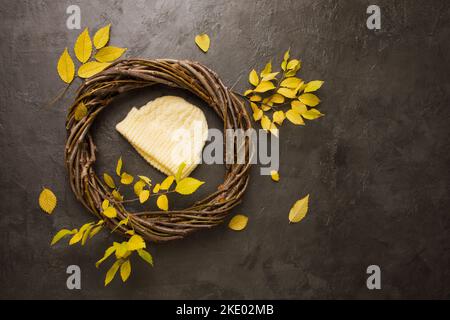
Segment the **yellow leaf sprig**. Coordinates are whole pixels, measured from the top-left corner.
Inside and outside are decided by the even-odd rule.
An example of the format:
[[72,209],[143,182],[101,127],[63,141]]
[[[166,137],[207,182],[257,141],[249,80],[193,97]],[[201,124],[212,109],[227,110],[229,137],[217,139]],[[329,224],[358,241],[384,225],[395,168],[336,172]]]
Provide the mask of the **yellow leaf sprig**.
[[278,127],[282,125],[285,119],[296,125],[305,125],[305,120],[313,120],[318,118],[324,116],[316,107],[320,104],[320,99],[313,93],[321,88],[324,82],[320,80],[316,80],[307,82],[296,76],[301,67],[301,61],[297,59],[290,59],[290,49],[284,54],[280,72],[273,72],[271,61],[266,64],[263,70],[259,73],[254,69],[250,72],[248,80],[253,87],[245,91],[243,95],[249,102],[252,112],[254,121],[259,122],[264,130],[269,131],[278,137]]

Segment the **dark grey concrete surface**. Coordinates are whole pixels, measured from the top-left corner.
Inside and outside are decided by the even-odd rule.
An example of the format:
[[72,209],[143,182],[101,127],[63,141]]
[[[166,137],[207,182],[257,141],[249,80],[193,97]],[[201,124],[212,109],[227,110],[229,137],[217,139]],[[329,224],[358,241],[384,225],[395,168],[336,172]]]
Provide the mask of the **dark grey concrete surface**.
[[[449,72],[450,30],[449,1],[326,0],[262,1],[98,1],[21,1],[1,1],[0,10],[0,298],[119,299],[187,298],[194,299],[307,298],[450,298],[449,139]],[[128,47],[127,57],[196,59],[216,70],[226,84],[243,91],[249,69],[262,66],[270,59],[279,60],[288,47],[303,60],[302,77],[327,81],[320,93],[325,117],[302,128],[284,125],[281,132],[281,183],[275,184],[267,177],[260,176],[255,167],[243,204],[234,211],[250,216],[248,228],[242,233],[232,232],[225,226],[197,233],[182,241],[148,246],[156,261],[153,269],[134,259],[132,276],[126,284],[116,281],[106,288],[102,284],[106,266],[97,271],[94,264],[108,244],[120,239],[105,232],[85,247],[48,246],[52,235],[61,228],[79,226],[91,218],[71,194],[63,161],[65,115],[78,81],[64,99],[51,108],[45,105],[64,87],[56,74],[56,62],[64,47],[73,45],[79,31],[66,29],[66,7],[71,4],[81,5],[83,25],[93,30],[112,22],[112,44]],[[112,128],[132,107],[162,94],[174,94],[172,90],[157,88],[121,97],[110,111],[99,118],[94,129],[99,148],[98,171],[113,170],[115,161],[122,153],[130,172],[142,172],[160,178]],[[288,225],[287,214],[294,201],[307,193],[311,194],[310,210],[306,219],[298,225]],[[50,218],[38,209],[37,199],[42,186],[52,187],[59,199],[57,210]],[[211,192],[221,180],[223,168],[200,166],[194,175],[208,181],[202,193]],[[382,8],[382,29],[376,32],[366,29],[366,7],[375,3]],[[366,287],[366,267],[372,264],[380,265],[382,273],[382,290],[369,291]],[[78,264],[82,271],[82,289],[71,291],[66,288],[66,266]],[[196,48],[193,39],[200,32],[208,32],[212,41],[211,50],[205,55]],[[221,123],[205,107],[210,126],[217,126]]]

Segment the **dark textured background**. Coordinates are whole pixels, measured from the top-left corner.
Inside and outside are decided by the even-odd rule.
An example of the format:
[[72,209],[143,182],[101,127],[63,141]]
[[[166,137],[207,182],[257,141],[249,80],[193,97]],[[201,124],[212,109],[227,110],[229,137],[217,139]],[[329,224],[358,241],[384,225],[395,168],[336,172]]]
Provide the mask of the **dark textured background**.
[[[449,139],[449,70],[450,30],[448,1],[325,0],[265,1],[8,1],[2,0],[0,6],[0,142],[0,298],[7,298],[324,298],[450,298]],[[93,266],[107,245],[118,238],[105,232],[85,247],[48,246],[52,235],[61,228],[79,226],[91,218],[74,199],[68,184],[63,159],[65,133],[64,118],[74,90],[54,107],[44,106],[64,87],[57,75],[55,65],[64,47],[71,47],[80,31],[65,28],[68,4],[80,4],[82,12],[82,26],[95,30],[109,22],[113,24],[111,44],[129,47],[128,57],[164,57],[199,60],[217,71],[230,87],[242,76],[235,88],[244,90],[249,69],[262,66],[273,57],[277,62],[288,47],[303,60],[302,77],[327,81],[320,93],[325,117],[301,129],[285,123],[281,132],[281,183],[275,184],[255,168],[243,204],[234,211],[250,216],[248,228],[242,233],[232,232],[225,226],[197,233],[185,240],[161,245],[150,245],[156,264],[152,270],[138,260],[133,260],[133,274],[126,285],[117,280],[105,289],[102,284],[106,266],[99,270]],[[166,89],[155,89],[124,96],[114,104],[114,110],[99,117],[94,131],[100,152],[98,171],[112,171],[117,157],[123,154],[128,171],[145,173],[160,178],[113,129],[114,124],[124,116],[130,108],[162,94],[180,94]],[[294,201],[307,193],[312,194],[309,215],[301,224],[288,225],[287,214]],[[56,212],[50,217],[38,210],[37,199],[43,185],[52,188],[60,199]],[[223,168],[200,166],[194,175],[208,181],[202,193],[212,191],[221,179]],[[379,264],[382,270],[382,291],[367,291],[365,270],[369,264]],[[67,291],[65,268],[71,264],[79,264],[82,270],[82,290]],[[374,3],[382,8],[382,29],[376,32],[366,29],[366,7]],[[206,31],[212,39],[211,50],[205,55],[194,45],[194,35]],[[211,126],[221,124],[212,113],[205,109]]]

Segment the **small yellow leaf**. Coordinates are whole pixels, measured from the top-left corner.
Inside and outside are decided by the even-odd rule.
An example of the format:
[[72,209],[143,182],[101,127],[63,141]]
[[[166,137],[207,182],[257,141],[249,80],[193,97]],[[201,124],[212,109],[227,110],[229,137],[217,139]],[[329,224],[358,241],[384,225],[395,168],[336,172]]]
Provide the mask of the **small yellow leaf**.
[[138,177],[148,185],[151,186],[151,179],[147,177],[142,175],[138,175]]
[[110,30],[111,24],[108,24],[108,25],[98,30],[95,34],[93,39],[94,45],[96,49],[100,49],[102,48],[108,43],[110,35]]
[[182,179],[177,185],[175,189],[176,192],[183,195],[188,195],[194,193],[200,186],[204,184],[204,182],[191,177],[187,177],[187,178]]
[[258,109],[253,112],[253,117],[254,121],[258,121],[261,120],[262,116],[263,118],[263,112],[262,110],[258,108]]
[[284,61],[287,61],[290,57],[290,49],[289,49],[285,52],[284,57]]
[[88,111],[87,107],[86,106],[83,102],[80,102],[75,109],[74,113],[74,117],[76,121],[80,121],[81,120],[87,115]]
[[109,246],[105,251],[104,255],[101,259],[96,262],[96,268],[98,268],[100,264],[104,261],[112,254],[116,251],[116,247],[114,246]]
[[89,34],[88,28],[86,28],[79,36],[76,41],[75,44],[74,50],[76,56],[80,62],[85,63],[88,61],[91,55],[92,51],[92,42],[90,37]]
[[298,112],[297,112],[292,109],[291,109],[286,112],[286,118],[292,123],[296,125],[303,125],[305,124],[304,121]]
[[277,182],[281,179],[280,178],[278,171],[273,170],[272,172],[271,170],[271,177],[273,181]]
[[119,201],[123,201],[124,198],[123,195],[122,196],[118,190],[114,190],[113,189],[112,194],[115,200]]
[[179,167],[178,166],[177,172],[175,176],[175,179],[177,183],[179,182],[183,173],[184,168],[186,167],[186,163],[184,162],[182,162]]
[[156,184],[153,190],[153,193],[158,193],[160,190],[160,184],[158,184],[160,183]]
[[115,208],[111,206],[109,207],[107,207],[103,212],[104,215],[109,218],[113,218],[117,217],[117,212]]
[[121,183],[125,185],[128,185],[132,183],[134,179],[134,177],[125,172],[123,172],[121,176]]
[[296,91],[288,88],[279,88],[277,92],[282,95],[288,98],[292,99],[296,97]]
[[269,100],[273,103],[278,104],[284,103],[285,99],[281,94],[275,93],[275,94],[271,96]]
[[272,122],[269,130],[271,133],[272,134],[277,137],[279,136],[279,131],[275,123],[273,122]]
[[275,85],[272,82],[268,81],[263,81],[253,90],[256,92],[260,93],[267,92],[267,91],[275,89]]
[[122,260],[117,260],[111,267],[107,272],[105,279],[104,285],[107,286],[114,278],[118,270],[122,263]]
[[106,63],[94,61],[90,61],[80,66],[78,70],[78,76],[81,78],[89,78],[93,76],[102,71],[110,65],[110,63]]
[[283,121],[285,120],[285,116],[284,112],[280,110],[281,111],[278,111],[274,112],[273,117],[273,121],[278,124],[281,125],[282,125]]
[[301,102],[298,100],[293,100],[291,103],[292,110],[293,110],[301,115],[307,111],[307,107]]
[[271,127],[271,123],[272,124],[270,119],[265,115],[264,114],[261,120],[261,126],[264,130],[269,131]]
[[289,220],[291,223],[295,223],[299,222],[306,216],[308,209],[309,195],[308,195],[302,199],[298,200],[291,209],[289,213]]
[[142,190],[142,191],[139,195],[139,199],[141,204],[146,202],[149,198],[150,194],[150,191],[148,190]]
[[116,167],[116,174],[119,176],[121,176],[122,165],[123,165],[122,157],[121,156],[118,160]]
[[133,251],[141,249],[146,248],[146,244],[144,240],[141,236],[137,235],[133,235],[128,241],[127,244],[127,248],[129,251]]
[[103,177],[104,181],[108,187],[112,188],[110,189],[115,189],[116,187],[115,183],[113,179],[109,174],[105,173],[104,172]]
[[297,88],[302,82],[302,80],[298,78],[294,77],[289,77],[291,78],[287,78],[281,82],[280,86],[288,88],[293,89]]
[[112,46],[108,46],[101,49],[96,53],[95,58],[97,61],[102,62],[112,62],[117,59],[120,58],[127,49],[125,48],[121,48]]
[[253,92],[253,90],[252,89],[248,89],[250,90],[246,90],[244,93],[244,96],[247,96]]
[[164,211],[167,211],[168,209],[168,199],[166,195],[160,195],[157,199],[156,205],[157,203],[158,208]]
[[210,39],[208,35],[206,34],[200,34],[202,35],[197,35],[195,38],[195,42],[200,49],[206,53],[209,49],[210,45]]
[[173,176],[168,176],[160,185],[160,189],[163,190],[169,190],[169,189],[173,183],[175,179],[175,177]]
[[117,259],[125,258],[127,255],[128,257],[131,252],[128,248],[128,243],[125,241],[121,243],[114,243],[116,250],[115,254]]
[[138,249],[140,250],[137,250],[138,255],[145,261],[151,265],[152,267],[153,265],[153,259],[150,253],[147,251],[143,249]]
[[320,99],[315,95],[310,93],[305,93],[299,96],[299,100],[303,103],[308,106],[313,107],[317,106],[320,102]]
[[300,69],[300,61],[296,59],[292,59],[294,60],[289,61],[286,67],[287,70],[296,70]]
[[276,72],[274,73],[270,73],[264,76],[261,80],[262,81],[270,81],[274,80],[279,73],[280,72]]
[[83,225],[77,233],[70,239],[69,244],[70,245],[72,245],[77,243],[82,240],[83,236],[85,232],[93,223],[91,222],[92,223],[87,223]]
[[50,189],[44,188],[40,194],[39,199],[39,205],[42,210],[48,214],[52,214],[52,213],[55,208],[57,204],[57,200],[56,196]]
[[316,91],[316,90],[320,89],[324,82],[325,81],[314,80],[316,81],[310,81],[306,86],[304,90],[305,93],[312,92]]
[[247,225],[248,221],[248,217],[247,217],[243,215],[235,215],[230,221],[228,227],[229,225],[229,228],[235,231],[240,231],[244,229]]
[[257,85],[258,87],[259,82],[259,78],[257,73],[254,69],[250,72],[249,77],[249,83],[256,87]]
[[123,282],[126,282],[129,277],[131,273],[131,264],[129,259],[127,259],[122,265],[121,263],[120,270],[120,274]]
[[302,114],[302,115],[305,119],[312,120],[316,119],[325,115],[321,113],[321,112],[316,109],[311,109]]
[[271,109],[271,103],[266,103],[268,104],[262,104],[261,107],[262,111],[266,112],[267,111]]
[[250,101],[255,102],[260,102],[262,99],[262,97],[258,95],[253,95],[250,97]]
[[133,230],[129,230],[125,232],[127,234],[131,236],[135,235],[135,231]]
[[75,68],[74,63],[68,52],[68,49],[66,48],[60,57],[58,61],[57,68],[58,73],[61,79],[65,82],[69,84],[73,81],[75,73]]
[[143,190],[146,185],[146,183],[142,180],[137,181],[134,185],[134,193],[137,195],[135,196],[140,196],[140,194]]
[[55,244],[63,238],[67,236],[68,235],[72,235],[76,233],[77,231],[78,230],[73,230],[63,229],[56,233],[51,242],[51,245],[53,245]]
[[272,72],[272,65],[271,61],[267,63],[261,73],[260,76],[263,78]]
[[101,225],[94,227],[90,233],[89,239],[90,238],[92,238],[93,237],[100,232],[103,227],[104,226]]
[[110,205],[110,201],[108,199],[104,199],[101,206],[102,208],[102,210],[106,210]]

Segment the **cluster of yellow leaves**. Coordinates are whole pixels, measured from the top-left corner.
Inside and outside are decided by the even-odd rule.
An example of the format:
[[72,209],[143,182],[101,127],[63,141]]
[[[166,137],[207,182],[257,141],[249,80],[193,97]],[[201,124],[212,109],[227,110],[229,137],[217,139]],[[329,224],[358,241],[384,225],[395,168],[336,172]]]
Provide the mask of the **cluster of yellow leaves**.
[[146,244],[144,240],[140,235],[132,234],[128,241],[124,241],[120,243],[115,242],[109,247],[106,250],[103,257],[98,261],[96,263],[96,267],[98,268],[102,262],[103,262],[114,253],[116,260],[107,272],[104,283],[106,287],[114,278],[118,270],[120,269],[120,275],[123,282],[127,281],[131,273],[131,264],[130,257],[133,252],[137,252],[138,255],[145,261],[153,267],[153,259],[150,253],[145,250]]
[[[311,93],[317,91],[323,85],[323,81],[318,80],[307,82],[296,76],[301,67],[301,61],[297,59],[290,59],[290,51],[288,50],[284,55],[281,65],[282,72],[273,72],[271,62],[267,63],[263,70],[259,73],[254,69],[250,72],[248,81],[254,88],[245,91],[244,95],[249,101],[252,109],[254,121],[260,122],[262,128],[278,137],[278,126],[282,125],[285,119],[296,125],[305,125],[304,119],[313,120],[324,115],[315,108],[321,101],[315,94]],[[291,106],[283,109],[286,106]]]
[[72,244],[80,243],[84,246],[87,240],[90,239],[100,232],[104,224],[104,220],[100,220],[97,222],[90,222],[83,225],[78,229],[68,230],[70,229],[63,229],[57,232],[51,241],[51,245],[55,244],[65,237],[70,235],[72,236],[69,241],[69,245],[74,245]]
[[[295,202],[295,203],[290,210],[288,217],[290,223],[297,223],[304,219],[308,211],[309,195],[307,196]],[[229,222],[228,227],[235,231],[240,231],[245,229],[248,223],[248,217],[244,215],[238,214],[233,217]]]
[[41,209],[48,214],[52,214],[57,204],[57,198],[55,194],[49,189],[47,188],[43,188],[43,189],[39,196],[38,202]]
[[[106,46],[109,41],[111,24],[108,25],[98,30],[95,34],[92,41],[87,27],[78,37],[74,46],[74,52],[76,57],[82,64],[78,69],[77,75],[81,78],[89,78],[102,71],[114,61],[121,57],[127,49],[113,46]],[[67,48],[66,47],[58,61],[57,70],[60,77],[63,81],[69,84],[72,82],[75,76],[75,65],[73,60],[71,57]],[[93,48],[97,49],[94,58],[96,60],[88,61],[92,56]]]

